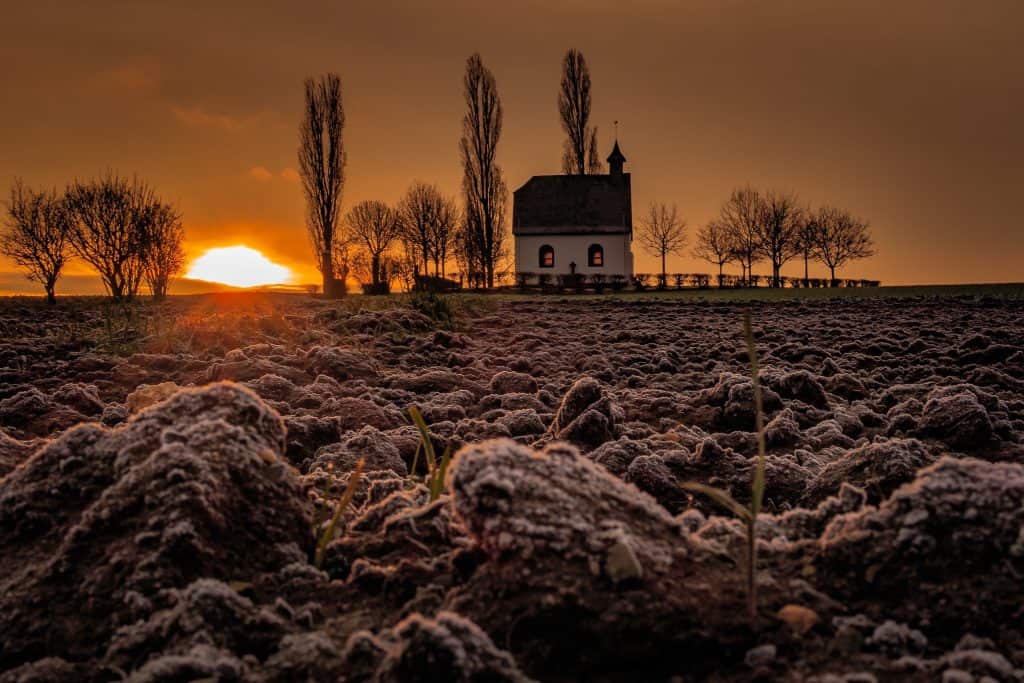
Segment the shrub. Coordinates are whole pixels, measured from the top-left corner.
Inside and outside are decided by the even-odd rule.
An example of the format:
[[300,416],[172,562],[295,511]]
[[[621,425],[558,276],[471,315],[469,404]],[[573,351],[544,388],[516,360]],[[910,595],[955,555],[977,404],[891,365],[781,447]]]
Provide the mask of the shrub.
[[621,274],[613,274],[610,279],[610,286],[614,292],[621,292],[626,286],[626,277]]
[[604,274],[597,273],[590,275],[590,282],[595,292],[599,294],[603,293],[606,282],[606,277]]
[[582,294],[585,289],[586,280],[586,276],[582,274],[574,274],[569,277],[572,281],[572,285],[574,289],[577,294]]
[[415,274],[413,277],[413,290],[418,291],[447,292],[451,292],[458,291],[461,287],[460,282],[449,278],[444,278],[439,276],[421,275]]
[[635,291],[640,292],[645,291],[649,284],[650,274],[642,273],[633,275],[632,282]]
[[525,293],[529,286],[530,281],[534,278],[534,274],[529,272],[519,272],[515,274],[517,288],[521,291]]
[[428,317],[437,327],[445,329],[453,329],[455,325],[455,311],[450,297],[443,296],[430,291],[424,292],[414,292],[409,299],[409,304],[412,309]]

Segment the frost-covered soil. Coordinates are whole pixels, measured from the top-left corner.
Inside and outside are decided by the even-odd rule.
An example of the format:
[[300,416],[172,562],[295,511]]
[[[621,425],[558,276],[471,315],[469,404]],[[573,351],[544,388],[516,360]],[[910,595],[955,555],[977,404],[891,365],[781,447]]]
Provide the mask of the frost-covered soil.
[[[355,303],[327,304],[301,298],[213,297],[174,300],[138,325],[141,341],[106,323],[96,304],[0,303],[0,681],[337,681],[704,680],[1020,682],[1024,673],[1024,304],[981,299],[795,302],[753,305],[768,421],[767,512],[759,521],[759,619],[755,630],[746,618],[741,526],[679,487],[688,480],[722,487],[747,502],[756,440],[739,305],[643,301],[503,300],[478,304],[461,315],[458,331],[445,331],[406,307],[354,313]],[[418,440],[405,411],[419,405],[439,447],[459,447],[439,501],[410,472]],[[317,535],[361,457],[367,469],[320,572],[311,563]]]

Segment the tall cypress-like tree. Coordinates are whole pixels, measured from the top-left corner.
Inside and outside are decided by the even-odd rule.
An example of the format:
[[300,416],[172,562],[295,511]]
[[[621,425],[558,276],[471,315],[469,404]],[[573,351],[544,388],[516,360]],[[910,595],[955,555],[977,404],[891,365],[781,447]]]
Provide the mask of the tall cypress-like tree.
[[563,59],[561,85],[558,102],[562,126],[567,136],[565,141],[562,166],[564,174],[577,175],[600,173],[602,168],[597,149],[597,128],[589,126],[589,119],[591,111],[591,80],[588,67],[582,53],[574,49],[570,49]]
[[305,100],[304,117],[300,127],[300,140],[298,152],[299,171],[307,204],[307,224],[317,266],[323,276],[323,291],[326,297],[344,294],[345,282],[334,278],[334,254],[343,188],[346,157],[343,140],[343,131],[345,120],[340,78],[335,74],[328,74],[317,81],[308,78],[305,82]]
[[479,54],[474,54],[467,61],[463,82],[466,112],[463,118],[463,131],[460,141],[460,153],[464,171],[463,186],[465,213],[461,246],[465,252],[461,260],[467,265],[469,279],[477,278],[488,287],[493,287],[498,264],[503,254],[505,209],[508,193],[501,169],[496,162],[497,146],[502,129],[503,111],[493,73],[485,67]]

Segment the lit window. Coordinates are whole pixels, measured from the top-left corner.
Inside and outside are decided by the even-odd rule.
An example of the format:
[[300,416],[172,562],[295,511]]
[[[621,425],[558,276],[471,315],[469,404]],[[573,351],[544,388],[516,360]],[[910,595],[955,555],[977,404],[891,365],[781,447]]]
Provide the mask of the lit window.
[[554,249],[549,245],[543,245],[539,251],[539,266],[543,268],[550,268],[554,267]]
[[603,267],[604,263],[603,252],[603,247],[598,244],[592,244],[588,250],[588,267]]

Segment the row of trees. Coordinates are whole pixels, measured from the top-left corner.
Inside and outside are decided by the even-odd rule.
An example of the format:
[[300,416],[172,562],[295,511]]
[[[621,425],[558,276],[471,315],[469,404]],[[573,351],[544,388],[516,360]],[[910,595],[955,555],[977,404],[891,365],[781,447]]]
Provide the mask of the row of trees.
[[[413,273],[445,277],[448,260],[453,256],[471,286],[493,287],[500,262],[507,256],[506,213],[509,193],[496,157],[503,121],[503,111],[494,76],[476,53],[467,60],[463,81],[465,105],[459,148],[463,168],[462,207],[429,184],[416,183],[394,209],[378,201],[361,202],[343,217],[340,208],[345,177],[344,126],[345,120],[340,78],[334,73],[305,83],[305,114],[300,130],[299,163],[308,209],[308,227],[327,295],[341,295],[349,273],[356,276],[368,291],[386,291],[390,282],[399,277],[411,283]],[[748,186],[734,191],[722,206],[718,216],[698,231],[692,254],[718,266],[720,276],[726,264],[734,262],[742,267],[741,281],[750,280],[754,264],[766,261],[772,266],[771,286],[781,285],[780,268],[797,257],[804,258],[806,284],[810,260],[820,260],[832,273],[852,260],[873,255],[874,249],[867,223],[845,210],[827,206],[814,210],[802,207],[794,195],[770,191],[762,193]],[[562,165],[565,174],[602,173],[597,147],[597,127],[591,125],[591,75],[582,53],[570,49],[563,58],[558,107],[565,138]],[[661,259],[662,282],[667,283],[667,256],[682,253],[687,244],[686,223],[676,208],[657,203],[640,223],[635,237],[644,250]]]
[[166,295],[169,282],[184,266],[184,230],[179,212],[171,205],[160,200],[151,187],[135,178],[129,179],[108,173],[97,179],[73,182],[62,195],[55,190],[34,190],[16,178],[7,204],[6,220],[0,236],[0,251],[25,271],[28,278],[42,284],[49,303],[55,303],[56,285],[67,263],[75,256],[90,265],[98,274],[108,294],[118,302],[134,299],[144,281],[154,296],[161,298]]
[[[348,275],[356,276],[368,291],[384,291],[393,278],[418,272],[444,278],[448,261],[453,257],[471,286],[493,287],[502,261],[508,256],[506,225],[509,192],[496,156],[503,125],[503,109],[493,73],[486,67],[478,53],[467,59],[463,80],[464,111],[459,148],[463,171],[461,208],[433,186],[417,182],[394,209],[378,201],[361,202],[342,217],[341,206],[345,179],[344,104],[340,78],[336,73],[305,81],[305,107],[299,135],[299,169],[307,205],[307,224],[316,262],[323,278],[323,291],[330,296],[343,295]],[[602,169],[597,147],[597,128],[590,125],[591,85],[588,67],[580,51],[568,50],[563,60],[558,107],[566,137],[562,169],[567,173],[599,173]]]
[[335,274],[341,278],[354,277],[367,293],[386,293],[397,279],[409,288],[414,285],[417,277],[432,277],[443,281],[447,276],[447,265],[453,259],[464,273],[472,274],[470,285],[487,286],[488,274],[483,254],[486,245],[480,238],[487,233],[459,208],[455,198],[443,195],[436,186],[416,181],[394,208],[380,200],[369,200],[358,203],[343,217],[334,245]]
[[[719,267],[719,282],[728,263],[737,263],[742,269],[741,281],[750,280],[755,263],[768,262],[772,270],[771,287],[782,286],[781,268],[787,263],[799,257],[803,259],[805,287],[809,277],[810,260],[818,260],[829,269],[832,281],[836,282],[836,270],[854,260],[869,257],[875,253],[868,223],[844,209],[828,206],[812,209],[803,207],[794,194],[771,191],[762,193],[747,186],[734,190],[722,206],[717,217],[698,230],[692,255]],[[661,283],[667,283],[666,259],[669,254],[681,255],[687,243],[686,221],[680,217],[675,206],[669,208],[664,204],[652,204],[645,219],[640,222],[636,238],[645,251],[661,259]]]
[[415,183],[394,209],[377,200],[361,201],[342,217],[341,206],[345,178],[344,107],[340,78],[334,73],[305,83],[305,109],[299,137],[299,169],[307,205],[307,226],[326,296],[343,296],[348,275],[354,275],[368,292],[384,292],[398,275],[410,280],[418,273],[443,278],[453,256],[472,286],[493,287],[498,265],[507,254],[505,220],[509,192],[496,158],[503,122],[503,111],[494,76],[476,53],[467,60],[463,81],[465,106],[459,148],[463,168],[462,207],[428,183]]

